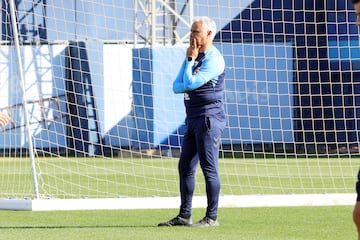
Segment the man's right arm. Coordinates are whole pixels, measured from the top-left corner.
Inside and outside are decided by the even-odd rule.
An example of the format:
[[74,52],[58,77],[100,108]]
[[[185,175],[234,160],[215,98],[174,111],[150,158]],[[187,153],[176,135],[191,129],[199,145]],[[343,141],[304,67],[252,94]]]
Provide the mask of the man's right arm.
[[185,62],[188,60],[184,60],[184,61],[176,78],[174,82],[173,83],[173,92],[176,93],[184,93],[185,91],[183,79],[183,76],[185,69],[187,63]]

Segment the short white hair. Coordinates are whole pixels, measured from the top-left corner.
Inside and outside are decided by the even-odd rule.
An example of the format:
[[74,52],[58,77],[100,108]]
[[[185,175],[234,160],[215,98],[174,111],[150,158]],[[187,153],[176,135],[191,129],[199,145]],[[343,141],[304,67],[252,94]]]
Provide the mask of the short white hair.
[[206,16],[198,16],[193,19],[193,23],[197,22],[201,22],[202,23],[202,27],[208,31],[212,31],[211,32],[212,41],[214,39],[216,32],[216,23],[210,18]]

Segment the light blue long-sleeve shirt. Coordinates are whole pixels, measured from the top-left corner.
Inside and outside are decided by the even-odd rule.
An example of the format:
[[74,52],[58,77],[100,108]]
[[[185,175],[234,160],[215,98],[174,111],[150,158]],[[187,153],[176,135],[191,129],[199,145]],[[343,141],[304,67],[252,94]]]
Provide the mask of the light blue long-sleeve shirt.
[[195,60],[189,61],[185,59],[177,76],[173,84],[173,89],[174,93],[184,93],[188,91],[194,90],[202,86],[208,82],[211,81],[214,86],[217,82],[218,78],[224,71],[225,67],[225,63],[223,57],[216,47],[212,47],[204,52],[204,58],[200,67],[197,71],[194,71],[196,66]]

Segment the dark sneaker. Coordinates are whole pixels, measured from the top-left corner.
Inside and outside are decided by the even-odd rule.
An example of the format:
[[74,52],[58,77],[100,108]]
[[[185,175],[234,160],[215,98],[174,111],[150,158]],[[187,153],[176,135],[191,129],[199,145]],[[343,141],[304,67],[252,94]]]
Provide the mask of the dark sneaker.
[[190,226],[192,223],[191,217],[187,218],[180,217],[179,215],[174,218],[166,222],[159,223],[158,225],[159,227],[164,226]]
[[193,227],[213,227],[218,226],[220,225],[218,221],[219,220],[214,220],[208,217],[204,217],[203,219],[198,222],[191,225]]

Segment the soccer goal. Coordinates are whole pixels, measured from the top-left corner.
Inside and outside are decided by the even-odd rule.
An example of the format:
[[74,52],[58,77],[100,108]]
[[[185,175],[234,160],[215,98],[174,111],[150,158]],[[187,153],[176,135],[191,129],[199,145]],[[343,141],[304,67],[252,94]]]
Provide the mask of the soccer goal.
[[[353,205],[355,198],[354,186],[360,161],[358,121],[360,101],[360,55],[358,30],[355,24],[356,16],[347,0],[330,1],[234,0],[211,1],[199,0],[137,0],[133,1],[93,0],[55,1],[47,0],[2,0],[0,60],[0,111],[11,116],[11,121],[0,129],[0,209],[41,210],[178,208],[180,203],[177,166],[185,125],[185,112],[182,96],[172,93],[172,83],[184,58],[189,38],[189,30],[194,16],[205,15],[214,19],[218,28],[214,44],[224,56],[226,64],[225,91],[224,103],[227,116],[227,126],[223,134],[219,162],[221,181],[220,207]],[[199,167],[193,207],[206,207],[205,186]]]

